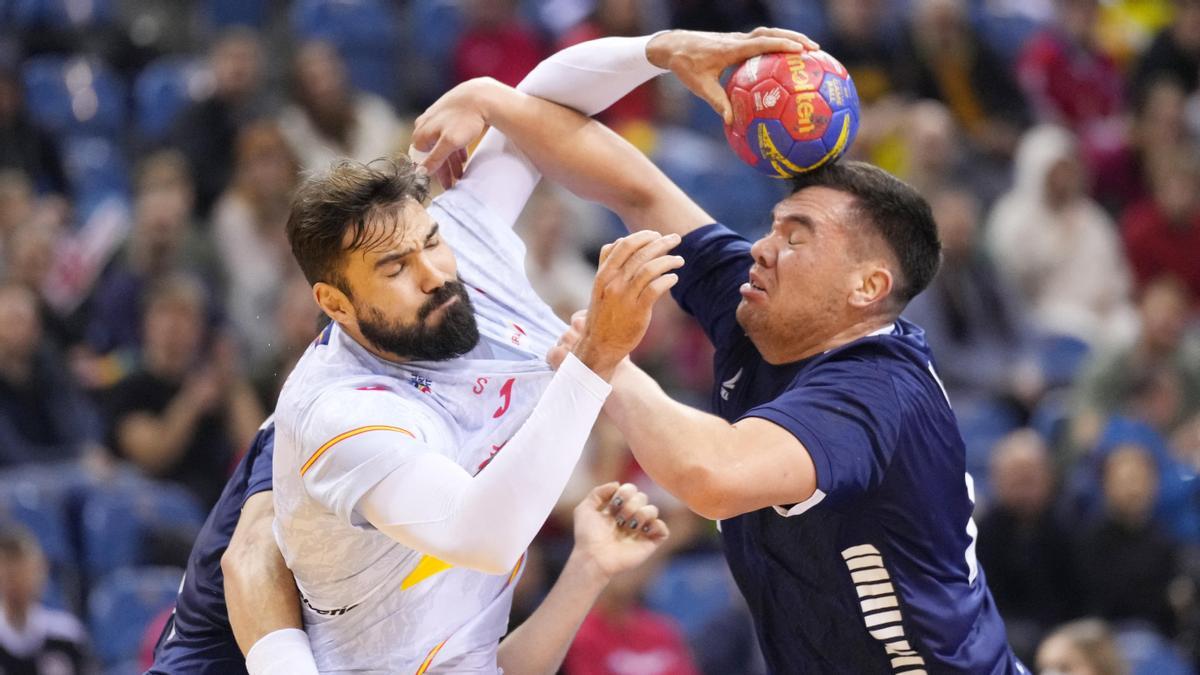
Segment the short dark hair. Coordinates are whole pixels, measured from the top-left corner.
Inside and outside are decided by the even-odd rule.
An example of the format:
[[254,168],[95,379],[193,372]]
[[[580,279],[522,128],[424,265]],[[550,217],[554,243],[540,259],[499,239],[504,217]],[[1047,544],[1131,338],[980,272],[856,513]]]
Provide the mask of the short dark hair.
[[936,225],[928,202],[912,187],[878,167],[857,160],[831,164],[793,178],[793,193],[811,187],[826,187],[855,196],[855,208],[885,241],[901,266],[894,290],[894,296],[902,306],[926,288],[937,273],[941,257],[941,246]]
[[[350,295],[350,290],[342,273],[341,262],[343,253],[374,245],[388,235],[384,232],[376,233],[368,242],[369,220],[384,209],[400,205],[410,199],[422,204],[429,195],[429,177],[407,157],[402,155],[395,158],[376,160],[368,164],[347,160],[336,162],[327,172],[305,179],[294,195],[287,225],[287,235],[294,256],[309,283],[326,282]],[[353,233],[349,245],[343,244],[347,230]]]

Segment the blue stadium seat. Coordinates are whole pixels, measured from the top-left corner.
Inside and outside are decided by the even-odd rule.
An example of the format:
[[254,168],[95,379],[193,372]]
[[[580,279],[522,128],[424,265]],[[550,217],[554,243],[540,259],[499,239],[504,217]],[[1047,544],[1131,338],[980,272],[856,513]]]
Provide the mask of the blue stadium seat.
[[166,137],[180,113],[189,105],[207,97],[211,91],[211,80],[210,73],[203,59],[185,57],[168,56],[159,59],[147,65],[139,75],[134,85],[134,106],[137,131],[142,138],[149,141],[160,141]]
[[126,118],[126,88],[120,78],[103,62],[93,57],[45,55],[27,59],[23,71],[27,106],[34,120],[47,131],[60,136],[80,134],[88,134],[116,138],[123,132]]
[[119,570],[107,577],[93,589],[89,597],[88,625],[95,652],[103,664],[111,666],[136,658],[148,624],[157,616],[174,603],[183,575],[183,569],[168,567],[142,567]]
[[0,17],[4,24],[22,28],[44,27],[58,29],[88,29],[106,25],[112,22],[114,15],[113,0],[88,0],[84,2],[69,0],[7,0],[0,3]]
[[1088,344],[1075,337],[1064,335],[1046,335],[1040,337],[1037,342],[1038,356],[1047,387],[1051,388],[1071,385],[1086,362],[1090,350]]
[[130,190],[128,162],[120,145],[112,139],[101,136],[72,136],[63,140],[61,150],[64,167],[79,211],[81,204],[89,204],[112,195],[127,196]]
[[397,94],[399,56],[396,35],[400,25],[399,19],[391,4],[380,0],[299,0],[293,8],[291,17],[293,29],[303,39],[321,39],[331,42],[345,61],[351,82],[359,89],[375,93],[391,101],[395,99]]
[[737,601],[737,592],[723,556],[719,553],[704,553],[679,556],[670,560],[660,574],[647,587],[645,600],[648,608],[672,617],[680,626],[689,639],[697,635],[718,616],[733,609]]
[[268,6],[267,0],[206,0],[203,4],[203,12],[212,28],[221,29],[237,25],[246,26],[260,30],[266,23]]
[[49,565],[49,578],[42,600],[47,605],[56,608],[77,611],[81,605],[79,571],[70,518],[67,507],[69,481],[48,471],[18,469],[5,472],[0,478],[0,521],[9,519],[28,528],[37,539]]
[[84,570],[90,580],[101,578],[119,569],[135,566],[143,562],[147,543],[156,533],[170,532],[182,536],[190,536],[197,533],[206,515],[194,496],[179,486],[127,479],[114,486],[97,489],[88,497],[83,509],[82,524],[82,554]]
[[1183,657],[1169,641],[1149,627],[1141,625],[1128,625],[1118,627],[1116,641],[1120,652],[1130,664],[1130,675],[1195,675],[1195,670],[1189,666]]

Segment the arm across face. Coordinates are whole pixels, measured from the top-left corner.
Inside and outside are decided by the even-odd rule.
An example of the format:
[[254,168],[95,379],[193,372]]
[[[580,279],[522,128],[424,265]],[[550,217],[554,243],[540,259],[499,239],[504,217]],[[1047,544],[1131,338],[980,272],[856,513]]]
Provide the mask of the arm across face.
[[[488,79],[472,80],[450,91],[418,118],[413,137],[414,148],[428,153],[421,163],[443,177],[445,185],[453,181],[453,168],[462,161],[462,150],[489,127],[493,128],[480,146],[490,151],[476,154],[463,180],[472,179],[473,165],[494,163],[491,136],[499,132],[536,170],[583,198],[601,203],[619,214],[631,230],[650,229],[682,235],[713,220],[633,146],[577,111],[592,115],[617,99],[614,82],[626,83],[618,69],[580,66],[588,59],[577,59],[568,66],[564,57],[573,50],[597,49],[604,40],[581,44],[550,59],[562,67],[537,70],[515,90]],[[652,67],[672,70],[684,84],[710,103],[726,119],[730,113],[729,102],[717,79],[723,69],[760,53],[814,49],[816,44],[796,32],[763,28],[750,34],[668,31],[644,40],[644,54],[638,56]],[[501,172],[488,170],[488,177],[504,179]],[[601,106],[592,98],[605,100]],[[525,190],[520,204],[529,196]]]

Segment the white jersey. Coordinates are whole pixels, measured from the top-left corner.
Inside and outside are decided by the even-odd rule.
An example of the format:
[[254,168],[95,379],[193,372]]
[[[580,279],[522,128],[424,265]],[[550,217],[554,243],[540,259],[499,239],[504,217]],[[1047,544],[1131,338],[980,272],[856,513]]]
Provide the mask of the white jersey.
[[543,357],[566,327],[532,290],[524,274],[524,245],[508,226],[496,220],[468,191],[450,190],[428,208],[457,257],[459,272],[474,305],[481,335],[480,345],[464,357],[445,362],[390,363],[374,356],[333,324],[326,329],[300,360],[283,387],[276,410],[276,442],[273,467],[276,538],[303,598],[303,619],[321,673],[496,672],[496,648],[507,627],[513,587],[520,573],[524,558],[507,574],[495,575],[450,566],[400,544],[374,529],[354,509],[359,500],[387,474],[401,469],[416,452],[438,452],[475,475],[524,423],[553,375]]

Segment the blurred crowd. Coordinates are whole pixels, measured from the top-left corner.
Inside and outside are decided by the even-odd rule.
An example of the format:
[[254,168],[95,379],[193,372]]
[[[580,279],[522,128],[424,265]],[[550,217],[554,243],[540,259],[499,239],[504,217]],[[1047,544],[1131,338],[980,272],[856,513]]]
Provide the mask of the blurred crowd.
[[[483,75],[514,85],[540,60],[560,48],[600,36],[645,34],[668,27],[731,31],[773,24],[806,32],[848,67],[862,99],[864,117],[850,155],[879,164],[918,188],[931,202],[944,245],[944,264],[934,284],[911,304],[906,316],[924,327],[965,438],[977,502],[978,554],[1018,655],[1037,670],[1086,674],[1194,673],[1200,666],[1200,87],[1200,0],[0,0],[0,672],[136,672],[170,605],[190,540],[319,324],[319,314],[283,234],[291,192],[303,175],[345,155],[363,161],[406,150],[413,117],[456,82]],[[570,508],[594,484],[612,479],[639,482],[661,502],[674,536],[652,563],[615,581],[585,623],[563,669],[567,674],[760,673],[753,629],[724,565],[715,529],[648,484],[616,431],[601,421],[563,504],[535,543],[514,607],[514,623],[534,609],[570,550]],[[717,115],[667,77],[635,90],[599,117],[646,153],[716,218],[753,238],[785,186],[755,175],[726,148]],[[543,185],[521,217],[530,278],[563,317],[587,304],[597,248],[622,230],[610,213]],[[690,319],[664,301],[636,358],[676,398],[703,407],[711,389],[711,348]]]

